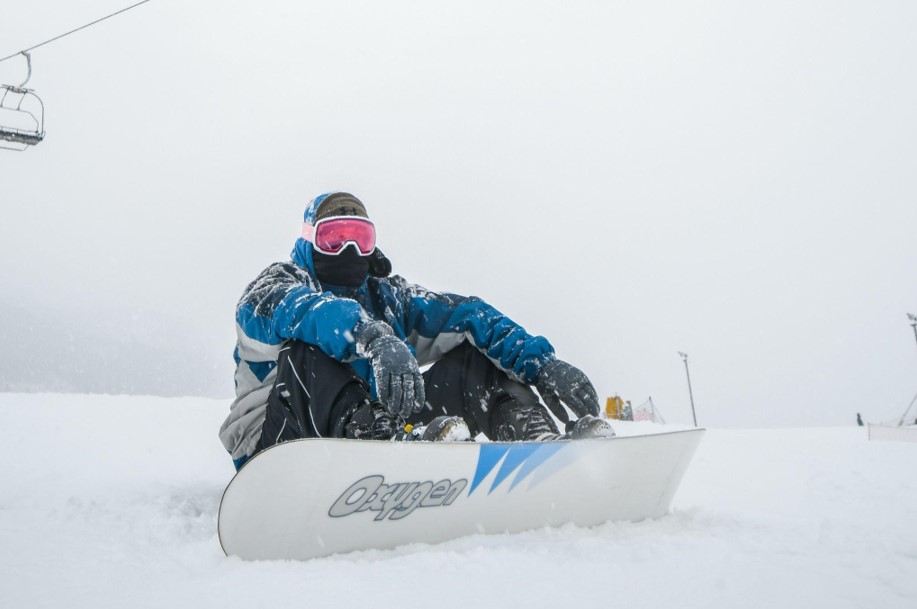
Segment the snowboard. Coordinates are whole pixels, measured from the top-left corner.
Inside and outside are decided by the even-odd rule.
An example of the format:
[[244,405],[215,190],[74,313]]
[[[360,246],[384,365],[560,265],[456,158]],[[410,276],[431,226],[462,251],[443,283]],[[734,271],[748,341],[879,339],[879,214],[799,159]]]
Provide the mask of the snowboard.
[[279,444],[256,455],[233,477],[222,497],[218,520],[219,537],[224,553],[247,559],[307,559],[357,550],[390,548],[409,543],[434,543],[472,534],[516,532],[570,523],[586,527],[612,520],[639,520],[664,516],[705,431],[701,429],[647,435],[551,442],[457,442],[453,443],[399,442],[335,439],[306,439]]

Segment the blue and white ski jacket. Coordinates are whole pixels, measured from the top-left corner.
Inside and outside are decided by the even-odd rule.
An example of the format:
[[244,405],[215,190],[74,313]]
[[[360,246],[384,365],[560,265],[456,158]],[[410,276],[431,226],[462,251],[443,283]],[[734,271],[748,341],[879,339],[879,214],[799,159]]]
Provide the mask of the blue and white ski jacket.
[[[382,320],[391,326],[395,334],[409,345],[421,366],[434,362],[466,339],[513,378],[532,385],[543,366],[555,358],[553,348],[545,337],[530,335],[520,326],[479,298],[433,292],[409,283],[397,275],[385,278],[370,277],[358,288],[343,297],[323,288],[315,275],[312,259],[312,244],[299,237],[291,254],[292,261],[270,264],[245,290],[236,309],[237,344],[234,355],[237,366],[235,376],[236,398],[219,433],[222,443],[236,462],[252,454],[260,437],[269,394],[274,382],[279,352],[287,341],[298,340],[318,347],[328,356],[351,365],[369,384],[375,397],[375,387],[368,360],[357,356],[355,340],[366,321]],[[331,192],[310,201],[304,213],[304,221],[313,223],[317,207]]]

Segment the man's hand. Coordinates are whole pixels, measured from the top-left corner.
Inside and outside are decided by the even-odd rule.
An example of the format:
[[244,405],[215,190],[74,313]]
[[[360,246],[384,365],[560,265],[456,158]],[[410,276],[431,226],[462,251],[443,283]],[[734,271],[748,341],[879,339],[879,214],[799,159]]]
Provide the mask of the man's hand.
[[391,328],[383,321],[374,321],[361,326],[357,339],[357,355],[368,358],[373,371],[378,397],[392,415],[406,418],[413,412],[419,412],[425,403],[425,391],[422,377],[415,358],[406,344],[395,336]]
[[539,373],[536,382],[536,386],[545,403],[561,421],[566,422],[570,419],[561,403],[566,404],[579,418],[588,415],[598,416],[600,409],[597,393],[587,376],[577,368],[561,360],[554,360],[545,365]]

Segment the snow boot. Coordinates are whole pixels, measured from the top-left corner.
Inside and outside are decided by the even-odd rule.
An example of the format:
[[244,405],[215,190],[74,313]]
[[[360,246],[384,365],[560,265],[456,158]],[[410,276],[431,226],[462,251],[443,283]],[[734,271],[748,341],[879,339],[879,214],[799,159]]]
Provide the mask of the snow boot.
[[580,439],[613,437],[617,434],[607,420],[591,415],[585,415],[576,421],[571,421],[566,424],[566,436],[570,439],[576,440]]
[[523,404],[510,397],[497,404],[492,414],[490,423],[494,441],[551,441],[563,439],[555,423],[545,407],[538,405]]

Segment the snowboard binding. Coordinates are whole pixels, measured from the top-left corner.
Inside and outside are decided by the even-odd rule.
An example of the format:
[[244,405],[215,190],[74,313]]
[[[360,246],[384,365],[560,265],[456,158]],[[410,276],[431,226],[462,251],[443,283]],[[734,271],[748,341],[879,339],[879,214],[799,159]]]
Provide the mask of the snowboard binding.
[[345,437],[353,439],[391,441],[456,442],[471,440],[471,433],[464,420],[457,416],[438,416],[427,424],[415,426],[407,423],[401,418],[390,414],[380,401],[366,402],[352,414],[349,421],[345,426],[346,433]]
[[616,433],[611,425],[607,420],[591,415],[586,415],[574,421],[567,422],[565,426],[566,438],[574,440],[594,438],[602,438],[615,437]]
[[426,425],[416,427],[409,424],[404,425],[401,438],[396,436],[395,440],[410,441],[437,442],[457,442],[472,441],[470,431],[463,418],[456,416],[438,416]]

